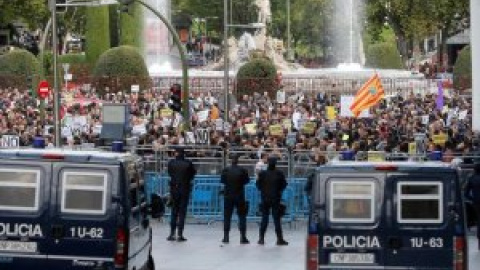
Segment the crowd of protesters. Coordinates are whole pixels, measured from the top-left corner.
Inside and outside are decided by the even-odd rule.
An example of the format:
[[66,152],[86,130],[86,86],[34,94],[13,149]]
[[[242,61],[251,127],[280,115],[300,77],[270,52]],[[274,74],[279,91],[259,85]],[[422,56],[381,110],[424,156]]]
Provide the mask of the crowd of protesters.
[[[409,144],[415,142],[420,133],[425,135],[425,151],[443,151],[444,155],[467,154],[477,150],[478,145],[471,127],[471,115],[472,107],[471,98],[451,90],[443,99],[443,107],[438,109],[437,94],[415,95],[411,93],[403,93],[385,98],[381,103],[371,108],[368,117],[353,118],[340,116],[340,93],[304,93],[299,91],[286,95],[285,100],[279,101],[264,93],[236,98],[238,103],[229,110],[228,125],[222,125],[223,112],[219,103],[222,97],[210,92],[191,94],[191,130],[205,129],[209,134],[209,141],[201,142],[214,147],[254,149],[266,148],[275,150],[290,147],[297,150],[304,150],[316,153],[328,151],[332,152],[345,150],[362,151],[379,151],[405,153],[409,153]],[[148,90],[138,94],[108,93],[99,97],[93,90],[78,89],[64,96],[62,114],[63,121],[62,136],[63,144],[71,146],[98,142],[101,126],[102,103],[130,103],[132,134],[139,137],[140,144],[150,145],[157,149],[168,146],[189,144],[192,133],[183,130],[178,114],[173,116],[168,108],[169,91]],[[40,102],[28,92],[15,89],[0,90],[0,132],[4,135],[19,135],[21,145],[30,145],[35,136],[43,136],[47,141],[47,145],[53,145],[53,116],[51,102],[47,102],[44,117],[41,113]],[[81,124],[75,128],[76,123],[66,123],[65,119],[75,122],[77,118],[82,118]],[[295,140],[287,144],[288,134],[294,133]],[[434,135],[444,135],[445,140],[438,140]],[[310,127],[309,132],[303,127],[307,122]],[[272,126],[276,127],[276,132],[272,134]],[[335,110],[333,116],[327,110]]]

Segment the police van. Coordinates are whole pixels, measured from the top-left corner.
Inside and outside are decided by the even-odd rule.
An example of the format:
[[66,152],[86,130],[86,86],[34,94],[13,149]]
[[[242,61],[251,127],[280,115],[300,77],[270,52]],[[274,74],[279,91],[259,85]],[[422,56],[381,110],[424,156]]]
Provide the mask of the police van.
[[311,208],[309,215],[306,261],[306,270],[324,269],[329,270],[377,269],[394,270],[419,269],[440,270],[466,270],[468,266],[466,230],[463,200],[457,170],[449,165],[430,162],[419,163],[413,162],[390,162],[386,163],[358,162],[334,162],[317,169],[312,189]]
[[147,215],[147,207],[142,162],[136,155],[129,153],[119,153],[95,151],[78,151],[54,149],[15,149],[13,150],[0,150],[0,269],[5,270],[55,269],[89,270],[125,269],[132,270],[154,270],[154,263],[152,257],[152,233]]

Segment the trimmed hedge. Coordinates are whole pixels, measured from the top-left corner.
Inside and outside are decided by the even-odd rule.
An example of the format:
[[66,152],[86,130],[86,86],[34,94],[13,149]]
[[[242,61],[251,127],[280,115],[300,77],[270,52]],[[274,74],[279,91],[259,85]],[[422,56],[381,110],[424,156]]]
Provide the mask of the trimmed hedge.
[[104,92],[108,86],[109,92],[125,92],[129,93],[131,89],[131,85],[138,84],[141,90],[148,89],[151,85],[151,80],[146,65],[142,56],[136,48],[129,46],[119,46],[121,47],[112,48],[101,55],[94,69],[93,74],[95,78],[94,83],[99,91]]
[[109,15],[109,6],[104,6],[102,7],[94,7],[86,9],[87,16],[87,20],[85,28],[86,30],[86,55],[87,63],[93,67],[102,53],[106,52],[110,47],[110,38]]
[[454,66],[453,73],[453,81],[455,89],[472,89],[472,62],[471,47],[467,46],[460,52]]
[[237,77],[236,92],[238,97],[242,97],[244,95],[253,95],[256,91],[256,93],[260,93],[267,92],[271,98],[274,98],[278,89],[278,83],[276,82],[277,70],[275,66],[271,60],[263,58],[255,58],[247,63],[241,67],[237,73]]
[[26,89],[33,88],[35,89],[40,77],[40,71],[41,71],[39,62],[35,56],[27,50],[21,49],[16,49],[4,55],[0,56],[0,88],[4,88],[13,87],[21,89]]
[[143,16],[144,15],[142,7],[139,3],[134,3],[131,8],[130,14],[126,13],[120,13],[120,35],[119,39],[120,45],[128,45],[140,48],[142,45]]
[[371,68],[388,69],[404,69],[404,65],[402,64],[402,60],[399,52],[396,46],[392,44],[388,43],[379,43],[377,44],[373,44],[369,46],[366,55],[366,66]]

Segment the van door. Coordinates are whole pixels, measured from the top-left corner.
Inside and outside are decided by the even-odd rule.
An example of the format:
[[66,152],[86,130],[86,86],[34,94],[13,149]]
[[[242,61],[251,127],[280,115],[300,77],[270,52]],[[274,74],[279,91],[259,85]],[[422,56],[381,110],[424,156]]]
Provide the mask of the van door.
[[51,226],[52,246],[49,258],[51,265],[50,269],[85,269],[85,267],[104,269],[113,265],[115,250],[115,243],[117,206],[112,199],[119,193],[116,183],[118,179],[118,167],[113,166],[81,164],[55,163],[53,169],[52,208]]
[[316,186],[317,191],[321,196],[315,196],[315,207],[321,210],[318,233],[319,252],[318,263],[321,269],[356,269],[361,266],[364,270],[371,266],[383,265],[384,232],[382,228],[383,220],[380,215],[383,210],[383,201],[384,173],[338,173],[330,174],[320,173],[321,184]]
[[128,198],[127,207],[129,207],[128,216],[129,247],[128,254],[128,265],[129,269],[142,269],[148,261],[151,249],[151,230],[149,225],[146,193],[144,175],[144,169],[140,160],[136,162],[129,162],[126,168],[126,178],[130,181],[125,181],[126,186],[126,190],[128,190]]
[[388,176],[387,183],[387,192],[392,195],[387,196],[388,214],[387,232],[386,263],[387,269],[409,268],[414,269],[452,269],[453,263],[453,232],[454,228],[446,211],[448,203],[454,194],[449,184],[453,183],[452,178],[453,174],[426,173],[411,173],[399,174],[395,173]]
[[49,176],[51,173],[51,164],[46,162],[38,162],[0,161],[0,269],[9,270],[47,269],[48,239],[50,233],[48,228],[49,216],[49,192],[51,185]]

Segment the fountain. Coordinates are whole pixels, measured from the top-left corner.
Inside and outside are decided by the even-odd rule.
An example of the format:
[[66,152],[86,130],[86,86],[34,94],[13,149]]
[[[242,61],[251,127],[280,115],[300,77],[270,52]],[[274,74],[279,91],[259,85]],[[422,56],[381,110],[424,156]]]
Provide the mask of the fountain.
[[[315,79],[327,78],[332,79],[347,79],[362,80],[368,78],[376,71],[382,79],[422,79],[423,75],[413,73],[407,70],[376,70],[364,68],[365,59],[361,34],[363,29],[365,0],[335,0],[333,5],[333,16],[330,27],[334,31],[333,46],[335,50],[334,54],[338,64],[337,68],[325,68],[309,69],[286,61],[283,56],[285,52],[283,41],[267,35],[266,27],[259,28],[254,34],[245,33],[238,39],[231,37],[227,40],[229,47],[229,62],[230,76],[235,76],[236,70],[249,60],[251,50],[260,50],[275,63],[277,69],[281,70],[284,78]],[[193,69],[190,73],[192,77],[201,78],[221,78],[223,74],[223,59],[200,69]],[[271,20],[270,0],[255,0],[258,10],[258,17],[257,24],[262,25],[268,25]],[[168,53],[159,60],[165,60],[159,64],[157,58],[147,59],[148,64],[152,62],[156,65],[175,63],[179,64],[178,57],[171,57],[167,50],[163,50]],[[181,77],[180,67],[172,65],[173,71],[161,70],[162,76],[175,77]],[[157,3],[162,2],[169,8],[171,0],[149,0]],[[169,43],[165,42],[169,38],[164,38],[162,48],[169,48]],[[151,74],[155,76],[161,74],[151,69]],[[166,29],[164,35],[168,36]],[[159,10],[171,10],[168,8]]]
[[[176,70],[180,70],[181,66],[181,62],[176,49],[172,50],[174,48],[172,39],[167,27],[151,12],[145,9],[144,12],[144,29],[143,38],[144,42],[143,44],[144,56],[148,69],[151,74],[156,74],[162,72],[166,72]],[[146,2],[157,10],[168,19],[171,19],[171,0],[146,0]]]

